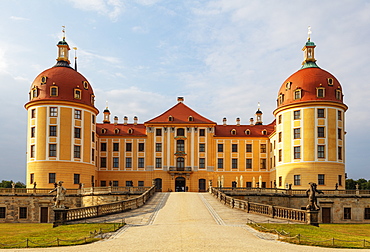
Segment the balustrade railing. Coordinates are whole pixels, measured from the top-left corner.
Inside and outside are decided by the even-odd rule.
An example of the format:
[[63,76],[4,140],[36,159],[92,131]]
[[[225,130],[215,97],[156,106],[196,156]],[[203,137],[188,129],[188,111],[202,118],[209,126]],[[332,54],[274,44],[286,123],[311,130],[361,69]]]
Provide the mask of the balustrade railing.
[[[3,194],[15,194],[19,195],[26,194],[40,194],[45,195],[49,193],[50,191],[54,189],[55,188],[0,188],[0,195]],[[67,190],[66,194],[69,195],[73,194],[77,194],[79,193],[79,189],[67,189]]]

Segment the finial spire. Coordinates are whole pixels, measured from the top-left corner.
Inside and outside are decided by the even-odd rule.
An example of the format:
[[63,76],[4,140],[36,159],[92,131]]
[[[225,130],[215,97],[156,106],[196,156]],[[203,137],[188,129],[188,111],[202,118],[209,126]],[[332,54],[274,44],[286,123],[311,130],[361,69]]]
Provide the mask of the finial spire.
[[62,26],[63,40],[64,41],[66,37],[65,30],[65,26]]
[[77,47],[73,47],[73,48],[75,52],[75,58],[74,56],[75,62],[75,71],[77,71]]
[[308,41],[310,41],[310,38],[312,37],[310,37],[312,33],[311,28],[311,26],[308,26]]

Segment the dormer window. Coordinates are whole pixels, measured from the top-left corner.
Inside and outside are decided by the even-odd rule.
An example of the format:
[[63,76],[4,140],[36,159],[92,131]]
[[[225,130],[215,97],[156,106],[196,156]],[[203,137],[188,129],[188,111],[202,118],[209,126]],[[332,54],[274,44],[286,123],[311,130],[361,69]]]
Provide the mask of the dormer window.
[[278,98],[278,105],[279,105],[283,104],[284,100],[284,94],[281,93]]
[[84,89],[86,89],[87,90],[89,86],[87,81],[83,81],[83,85]]
[[79,89],[74,89],[74,98],[77,99],[81,99],[81,90]]
[[250,135],[250,130],[248,128],[246,131],[245,129],[245,134],[248,135]]
[[54,86],[53,85],[50,89],[50,96],[55,96],[53,97],[58,96],[58,87]]
[[231,130],[231,135],[236,135],[236,130],[234,129]]
[[265,130],[263,130],[262,133],[262,135],[267,135],[267,131]]
[[336,92],[336,99],[338,100],[342,100],[342,94],[341,90],[337,89]]
[[32,98],[37,98],[38,94],[38,88],[36,87],[35,86],[32,90]]
[[317,97],[320,98],[324,98],[325,96],[325,88],[321,87],[317,88]]
[[94,105],[95,101],[95,96],[93,95],[91,95],[91,104]]
[[287,82],[286,85],[286,91],[290,90],[292,85],[292,82]]
[[295,100],[301,99],[302,95],[301,97],[302,91],[301,93],[302,90],[298,88],[294,91],[294,100]]
[[189,115],[188,120],[190,122],[194,121],[194,119],[191,115],[190,117]]
[[128,134],[132,134],[133,133],[133,129],[129,128],[128,130]]
[[114,130],[115,134],[117,134],[121,131],[117,128]]
[[46,84],[47,78],[46,76],[42,76],[41,79],[41,85],[42,85]]
[[172,116],[169,116],[168,119],[168,121],[173,121],[174,120]]
[[332,78],[328,78],[327,81],[329,86],[333,86],[334,82]]
[[104,128],[102,128],[101,131],[102,134],[104,134],[108,131]]

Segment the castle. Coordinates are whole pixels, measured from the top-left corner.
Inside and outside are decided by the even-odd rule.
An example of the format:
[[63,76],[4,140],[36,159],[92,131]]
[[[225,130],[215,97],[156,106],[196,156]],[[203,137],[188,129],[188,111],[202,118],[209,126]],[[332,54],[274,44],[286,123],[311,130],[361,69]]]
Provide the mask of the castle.
[[69,46],[64,37],[57,45],[58,49],[57,63],[37,76],[31,85],[29,99],[25,106],[28,112],[27,159],[27,187],[32,187],[36,181],[39,188],[52,188],[56,182],[63,181],[66,188],[77,188],[83,183],[85,187],[126,186],[149,186],[155,183],[158,191],[205,191],[209,186],[279,188],[306,189],[309,182],[317,183],[319,189],[345,189],[345,114],[347,107],[343,102],[343,92],[339,81],[330,73],[322,69],[316,64],[315,53],[315,45],[309,37],[303,48],[304,60],[300,69],[285,80],[278,91],[276,108],[273,112],[275,120],[268,124],[263,124],[261,110],[257,110],[255,119],[251,119],[249,125],[241,125],[238,117],[235,124],[228,124],[225,118],[223,124],[218,124],[197,113],[184,103],[184,97],[177,97],[177,104],[161,114],[140,125],[136,116],[130,124],[126,116],[121,123],[117,116],[112,119],[108,107],[103,111],[104,119],[102,123],[95,121],[99,112],[94,104],[95,96],[92,86],[86,78],[70,65],[69,54]]

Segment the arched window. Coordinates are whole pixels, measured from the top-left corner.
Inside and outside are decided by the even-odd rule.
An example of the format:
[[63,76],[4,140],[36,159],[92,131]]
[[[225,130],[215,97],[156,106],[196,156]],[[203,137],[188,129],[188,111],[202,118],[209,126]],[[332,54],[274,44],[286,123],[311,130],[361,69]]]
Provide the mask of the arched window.
[[295,90],[294,93],[294,98],[295,100],[300,99],[301,99],[302,94],[301,89],[300,90],[299,88]]
[[101,131],[102,134],[104,134],[108,131],[104,128],[102,128]]
[[182,128],[178,128],[177,131],[177,136],[184,136],[185,132],[186,131]]
[[128,134],[132,134],[133,133],[133,129],[129,128],[128,130]]
[[176,148],[177,152],[183,152],[185,151],[184,144],[184,140],[177,140],[176,144]]
[[173,121],[173,117],[171,116],[169,116],[168,119],[168,121]]
[[191,116],[189,116],[188,119],[188,121],[192,121],[190,122],[194,121],[194,118]]
[[74,98],[77,99],[81,99],[81,90],[79,89],[74,89]]
[[246,131],[245,129],[245,134],[248,135],[250,135],[250,130],[248,128]]
[[121,131],[117,128],[114,130],[115,134],[117,134]]
[[336,99],[338,100],[342,100],[342,94],[341,90],[337,89],[336,92]]
[[236,130],[234,129],[231,130],[231,135],[236,135]]
[[58,96],[58,87],[54,86],[53,85],[50,89],[50,96]]
[[325,88],[319,87],[321,88],[317,88],[317,97],[320,98],[324,98],[325,96]]
[[262,133],[262,135],[267,135],[267,131],[265,130],[263,130]]

